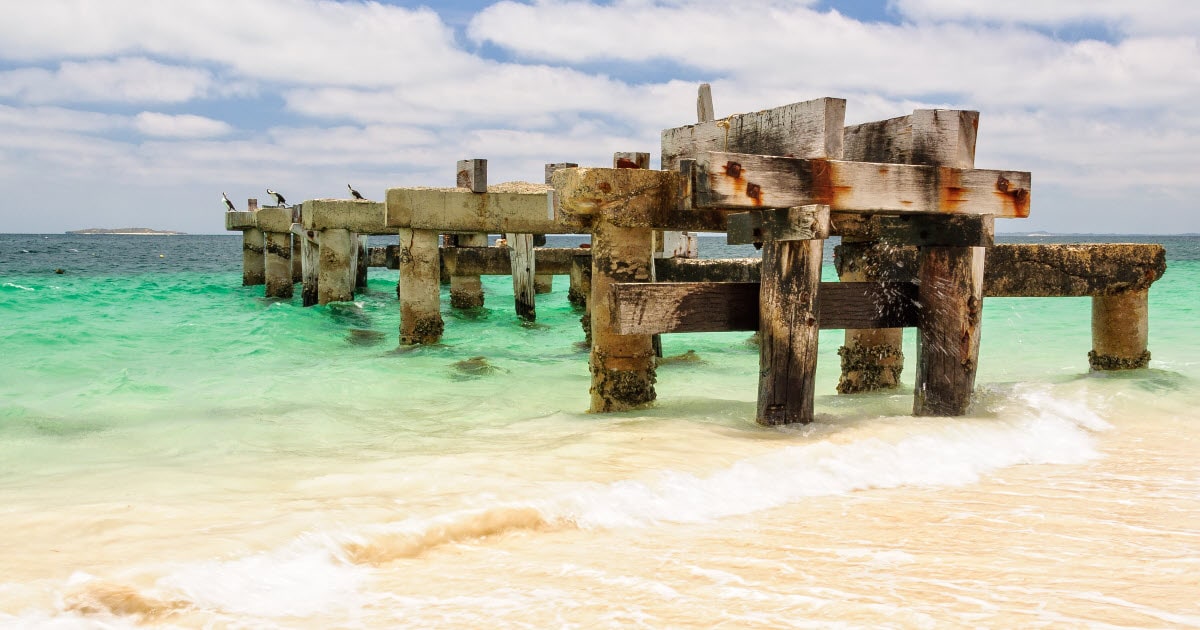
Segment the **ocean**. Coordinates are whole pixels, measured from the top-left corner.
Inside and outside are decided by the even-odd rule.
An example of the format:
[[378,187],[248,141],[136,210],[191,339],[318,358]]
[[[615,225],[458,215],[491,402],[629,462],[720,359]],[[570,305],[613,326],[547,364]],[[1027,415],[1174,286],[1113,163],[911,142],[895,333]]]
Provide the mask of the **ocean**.
[[[524,325],[513,315],[510,278],[485,277],[486,310],[469,316],[451,311],[444,291],[445,342],[431,347],[398,348],[397,272],[371,268],[368,290],[350,303],[311,308],[263,297],[263,287],[241,287],[241,236],[0,235],[0,628],[938,628],[943,627],[1170,628],[1200,627],[1200,237],[1001,237],[1006,242],[1161,242],[1167,248],[1168,272],[1150,291],[1150,368],[1125,373],[1088,373],[1089,298],[989,298],[985,303],[978,386],[970,415],[959,418],[912,418],[913,334],[906,335],[904,387],[892,393],[837,396],[839,331],[822,331],[814,424],[767,429],[754,423],[758,353],[745,333],[665,335],[663,354],[695,356],[659,367],[656,404],[650,410],[589,415],[587,351],[564,276],[538,302],[538,322]],[[702,256],[754,255],[703,236]],[[576,245],[581,237],[551,237],[551,244]]]

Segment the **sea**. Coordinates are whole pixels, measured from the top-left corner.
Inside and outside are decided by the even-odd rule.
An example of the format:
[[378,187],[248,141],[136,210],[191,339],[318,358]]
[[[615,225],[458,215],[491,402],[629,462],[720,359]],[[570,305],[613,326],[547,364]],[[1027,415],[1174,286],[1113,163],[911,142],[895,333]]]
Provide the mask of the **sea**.
[[[766,428],[754,422],[759,351],[744,332],[665,335],[655,404],[649,409],[604,415],[587,413],[589,376],[579,312],[568,303],[566,276],[538,300],[535,324],[515,317],[509,277],[485,277],[486,308],[457,313],[443,290],[444,341],[436,346],[398,347],[397,271],[371,268],[367,290],[350,302],[308,308],[241,285],[241,236],[0,235],[0,628],[1200,628],[1200,236],[1001,236],[1000,242],[1158,242],[1166,246],[1168,270],[1150,291],[1150,368],[1120,373],[1089,373],[1089,298],[990,298],[985,301],[980,366],[970,414],[952,419],[911,416],[915,344],[909,330],[901,389],[853,397],[836,395],[841,331],[821,332],[814,423]],[[699,248],[704,257],[755,256],[755,250],[704,235]],[[587,237],[557,236],[550,245],[577,245]]]

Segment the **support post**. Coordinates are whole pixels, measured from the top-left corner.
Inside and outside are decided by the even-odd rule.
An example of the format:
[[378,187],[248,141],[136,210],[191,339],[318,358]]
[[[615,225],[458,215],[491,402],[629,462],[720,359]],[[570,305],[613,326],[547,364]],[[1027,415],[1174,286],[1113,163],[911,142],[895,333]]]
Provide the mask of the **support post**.
[[290,299],[293,295],[292,266],[292,245],[290,232],[265,232],[265,296],[271,298]]
[[[452,308],[466,309],[479,308],[484,305],[485,300],[480,275],[453,275],[451,279],[451,288],[450,292],[451,304]],[[488,247],[488,235],[484,233],[474,233],[472,234],[458,234],[456,243],[461,247]]]
[[967,413],[974,385],[978,361],[985,248],[953,247],[925,247],[920,249],[918,269],[918,298],[919,302],[917,364],[913,414],[920,416],[959,416]]
[[[841,374],[837,388],[839,394],[849,394],[897,388],[904,365],[903,342],[903,329],[899,328],[884,329],[846,329],[844,335],[844,344],[838,351],[841,361]],[[882,282],[888,280],[886,272],[895,262],[886,259],[887,246],[881,247],[876,243],[849,241],[844,239],[838,250],[838,279],[843,282]]]
[[[613,158],[613,167],[619,169],[649,169],[650,154],[646,152],[615,152]],[[664,241],[664,232],[656,230],[652,234],[652,258],[659,250],[658,245]],[[662,350],[661,337],[653,334],[651,343],[655,357],[663,357]],[[650,282],[655,282],[654,267],[652,262],[650,269]]]
[[622,228],[613,226],[600,216],[594,224],[592,231],[592,281],[590,293],[592,345],[590,364],[592,376],[590,412],[608,412],[632,409],[651,403],[655,398],[655,356],[651,335],[620,335],[615,333],[611,305],[613,284],[624,282],[649,282],[653,280],[653,230],[646,228]]
[[517,316],[526,321],[535,321],[536,317],[534,277],[535,273],[535,263],[533,255],[533,234],[506,234],[510,255],[515,305]]
[[351,301],[353,297],[354,267],[353,260],[356,243],[347,229],[331,229],[321,230],[319,254],[318,304],[324,305],[332,302]]
[[819,293],[824,236],[828,234],[829,206],[812,206],[802,209],[810,216],[809,224],[817,226],[817,238],[805,240],[768,240],[764,242],[759,301],[760,365],[757,422],[763,425],[774,425],[811,422],[813,417],[819,324]]
[[586,344],[590,347],[592,343],[591,320],[591,307],[589,298],[591,294],[592,260],[591,254],[574,256],[570,274],[570,285],[568,298],[575,309],[582,310],[583,314],[580,318],[580,323],[583,330]]
[[302,306],[307,307],[318,304],[319,298],[319,262],[320,258],[319,233],[315,231],[310,230],[305,232],[303,239],[298,237],[301,243],[302,268],[303,272],[302,285]]
[[367,286],[369,261],[368,254],[368,235],[358,234],[355,239],[357,242],[355,264],[355,290],[365,290]]
[[[468,309],[483,307],[484,297],[480,276],[476,275],[456,276],[450,278],[450,295],[452,308]],[[456,187],[469,189],[475,193],[487,193],[487,159],[458,160],[456,172]],[[459,234],[454,237],[456,247],[488,247],[488,237],[487,233],[473,233],[469,234]]]
[[1148,288],[1107,295],[1092,296],[1092,332],[1093,348],[1088,355],[1091,370],[1105,371],[1146,368],[1152,355],[1147,349],[1148,339]]
[[291,240],[292,282],[295,284],[303,282],[303,238],[294,234]]
[[243,286],[256,286],[265,284],[265,268],[264,249],[265,239],[264,234],[259,228],[248,228],[243,231]]
[[438,343],[443,333],[444,325],[440,312],[440,282],[438,236],[436,231],[401,228],[399,232],[399,265],[400,277],[398,287],[398,295],[400,299],[400,343],[405,345]]

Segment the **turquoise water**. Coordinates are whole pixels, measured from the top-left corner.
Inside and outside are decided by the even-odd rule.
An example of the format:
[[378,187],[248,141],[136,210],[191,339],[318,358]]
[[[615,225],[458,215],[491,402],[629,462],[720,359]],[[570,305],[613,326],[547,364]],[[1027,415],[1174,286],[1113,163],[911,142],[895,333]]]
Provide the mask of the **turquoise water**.
[[[437,347],[398,348],[397,272],[371,268],[368,289],[351,303],[309,308],[262,297],[262,287],[240,287],[240,236],[0,235],[0,525],[0,625],[83,627],[139,625],[282,627],[522,625],[683,627],[707,625],[687,612],[703,605],[745,627],[801,618],[868,626],[888,623],[897,610],[923,609],[933,623],[1089,622],[1066,595],[1040,593],[1055,615],[1025,617],[1031,603],[1004,605],[980,618],[910,593],[844,610],[797,599],[771,603],[759,620],[733,595],[699,595],[689,604],[637,600],[644,588],[687,593],[688,578],[656,578],[674,552],[647,541],[669,537],[713,559],[748,529],[770,536],[779,521],[824,514],[827,528],[858,531],[855,545],[829,542],[845,563],[875,540],[848,511],[950,499],[951,492],[983,492],[988,482],[1024,488],[1034,504],[1044,477],[1109,483],[1109,464],[1164,492],[1169,512],[1195,515],[1200,479],[1191,449],[1200,402],[1200,339],[1195,326],[1200,282],[1200,237],[1101,237],[1097,241],[1164,243],[1169,270],[1150,292],[1150,370],[1089,375],[1090,300],[993,298],[986,301],[976,407],[968,420],[912,419],[910,393],[836,397],[840,330],[821,333],[815,424],[807,428],[766,429],[753,424],[758,352],[743,333],[666,335],[664,355],[694,350],[702,361],[662,366],[658,375],[658,403],[650,410],[605,416],[587,415],[589,375],[578,314],[566,300],[566,277],[538,299],[538,323],[524,325],[513,316],[508,277],[484,278],[487,309],[469,316],[451,310],[444,290],[445,338]],[[1124,604],[1092,602],[1099,618],[1184,625],[1200,623],[1200,610],[1167,590],[1167,602],[1122,594]],[[612,590],[556,591],[555,571],[613,561]],[[1154,548],[1200,559],[1200,532],[1192,522]],[[821,581],[907,580],[918,570],[859,574],[832,563]],[[798,552],[777,547],[746,550],[737,562],[783,563]],[[710,257],[755,255],[706,236],[700,251]],[[910,389],[915,348],[909,331],[904,382]],[[1130,463],[1115,455],[1132,444],[1149,459]],[[939,576],[957,588],[994,578]],[[1143,584],[1165,580],[1177,565],[1164,565]],[[1024,464],[1043,471],[1036,482],[1021,478]],[[458,363],[471,357],[486,357],[486,369]],[[575,245],[580,237],[552,237],[551,245]],[[476,577],[490,589],[467,597]],[[733,572],[698,562],[699,572]],[[448,585],[445,593],[426,583],[436,577]],[[483,525],[462,514],[488,514]],[[628,559],[613,549],[638,549]]]

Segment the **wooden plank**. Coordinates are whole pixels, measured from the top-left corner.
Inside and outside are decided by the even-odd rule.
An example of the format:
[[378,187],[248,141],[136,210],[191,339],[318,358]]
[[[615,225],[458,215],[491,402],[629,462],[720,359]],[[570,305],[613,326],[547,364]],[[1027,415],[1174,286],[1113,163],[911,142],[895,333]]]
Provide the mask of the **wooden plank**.
[[915,111],[912,115],[849,126],[844,129],[844,160],[879,163],[897,163],[930,165],[973,164],[979,116],[978,111],[925,109]]
[[686,175],[680,172],[637,169],[576,168],[558,171],[553,174],[556,204],[555,215],[557,222],[570,231],[588,230],[600,215],[612,225],[619,227],[647,227],[659,229],[712,231],[724,231],[726,227],[725,211],[719,210],[681,208],[689,190]]
[[822,98],[752,113],[738,114],[721,119],[665,130],[661,133],[662,170],[675,170],[680,159],[695,158],[707,151],[720,151],[766,155],[839,158],[842,154],[842,140],[845,112],[845,100],[833,98]]
[[843,212],[833,213],[832,232],[843,237],[844,241],[863,241],[882,242],[897,245],[954,246],[980,246],[989,247],[994,244],[994,216],[987,214],[920,214],[886,215]]
[[730,214],[728,218],[727,243],[732,244],[761,244],[767,241],[795,241],[828,238],[830,231],[830,214],[828,206],[818,205],[809,205],[790,208],[775,208]]
[[[654,283],[622,283],[614,285],[612,294],[614,326],[617,334],[657,334],[691,332],[758,331],[758,301],[760,288],[758,282],[658,282]],[[910,282],[892,283],[857,282],[822,282],[818,324],[821,329],[914,327],[917,323],[916,285]]]
[[[512,271],[510,250],[506,247],[478,247],[472,246],[443,249],[441,254],[447,274],[468,276],[475,275],[511,275]],[[590,250],[579,248],[535,248],[533,252],[537,273],[541,275],[570,275],[572,262],[577,255],[586,254]]]
[[655,277],[658,282],[759,282],[761,260],[757,258],[725,259],[701,259],[665,258],[655,260]]
[[386,225],[393,227],[406,227],[451,232],[525,233],[548,234],[570,233],[577,230],[556,222],[553,215],[553,196],[548,185],[523,182],[510,182],[488,186],[487,193],[472,193],[469,189],[451,188],[393,188],[387,190]]
[[1024,172],[794,158],[715,152],[698,155],[693,180],[693,204],[699,208],[773,208],[823,204],[840,211],[869,211],[899,213],[922,212],[989,214],[1005,218],[1028,217],[1030,196],[1030,173]]

